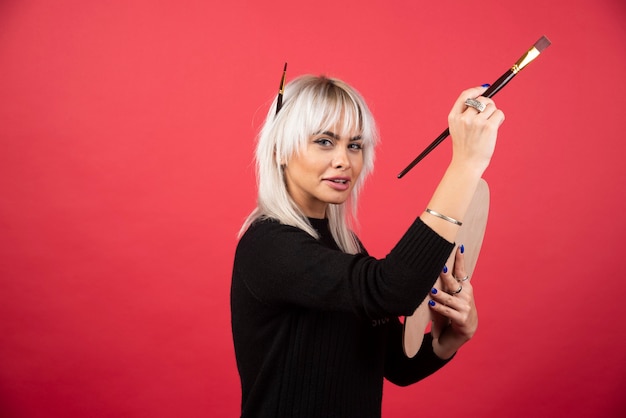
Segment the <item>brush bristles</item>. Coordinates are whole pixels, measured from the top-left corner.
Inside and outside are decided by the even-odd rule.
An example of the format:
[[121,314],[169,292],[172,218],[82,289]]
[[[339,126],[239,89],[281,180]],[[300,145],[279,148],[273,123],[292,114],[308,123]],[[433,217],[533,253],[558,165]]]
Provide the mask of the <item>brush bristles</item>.
[[534,45],[534,46],[540,53],[546,48],[551,45],[551,43],[549,39],[545,36],[542,36]]

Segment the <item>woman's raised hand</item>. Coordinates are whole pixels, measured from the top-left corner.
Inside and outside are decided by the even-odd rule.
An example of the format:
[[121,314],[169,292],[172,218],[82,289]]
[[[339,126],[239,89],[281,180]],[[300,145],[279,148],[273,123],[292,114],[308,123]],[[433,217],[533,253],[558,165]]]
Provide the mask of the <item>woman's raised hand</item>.
[[[498,129],[505,119],[504,113],[498,109],[492,99],[480,96],[487,89],[484,87],[476,87],[464,91],[455,102],[448,116],[448,122],[453,144],[453,163],[470,164],[482,172],[487,168],[495,148]],[[484,106],[484,110],[480,111],[476,108],[466,104],[466,99],[474,99]]]

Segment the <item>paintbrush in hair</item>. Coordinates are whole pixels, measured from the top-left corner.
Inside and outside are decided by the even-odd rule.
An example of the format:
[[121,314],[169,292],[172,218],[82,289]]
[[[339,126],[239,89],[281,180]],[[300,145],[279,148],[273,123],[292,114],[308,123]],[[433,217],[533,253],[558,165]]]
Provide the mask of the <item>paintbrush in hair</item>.
[[[544,49],[548,47],[551,43],[547,37],[543,36],[518,60],[518,61],[499,78],[481,95],[488,98],[492,97],[499,91],[518,73],[537,57]],[[403,170],[396,176],[400,179],[427,155],[437,147],[450,134],[449,129],[446,129],[417,157]]]
[[286,71],[287,67],[287,63],[285,63],[284,66],[283,72],[280,83],[278,97],[277,95],[276,114],[278,114],[278,113],[282,107],[283,98],[285,85]]

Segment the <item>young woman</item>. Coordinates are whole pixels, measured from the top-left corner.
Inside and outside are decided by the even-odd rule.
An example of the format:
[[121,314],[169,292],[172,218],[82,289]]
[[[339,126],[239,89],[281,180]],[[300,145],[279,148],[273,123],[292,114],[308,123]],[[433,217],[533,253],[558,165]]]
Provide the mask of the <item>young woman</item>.
[[[471,284],[464,280],[463,255],[458,250],[454,272],[443,266],[454,246],[455,236],[483,172],[489,164],[504,115],[489,98],[479,97],[485,88],[473,88],[463,92],[448,115],[453,147],[451,162],[427,206],[416,211],[418,216],[384,259],[371,258],[351,229],[359,190],[373,167],[374,151],[378,135],[374,119],[361,95],[341,80],[303,75],[286,86],[282,108],[277,112],[275,101],[260,132],[256,153],[258,185],[258,205],[244,223],[234,262],[231,293],[232,326],[236,358],[242,386],[242,417],[381,417],[383,378],[401,386],[416,382],[440,369],[477,330],[477,316]],[[418,354],[409,359],[403,352],[402,325],[397,317],[411,315],[427,296],[430,309],[448,320],[434,322],[432,332],[425,336]],[[479,110],[464,104],[467,98],[477,98]],[[432,288],[439,277],[444,288]]]

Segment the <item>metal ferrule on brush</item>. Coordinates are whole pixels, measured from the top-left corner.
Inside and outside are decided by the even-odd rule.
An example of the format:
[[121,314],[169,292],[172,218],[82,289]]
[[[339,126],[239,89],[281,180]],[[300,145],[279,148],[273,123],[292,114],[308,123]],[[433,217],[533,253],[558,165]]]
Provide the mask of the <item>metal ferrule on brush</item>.
[[516,74],[532,61],[538,56],[539,56],[540,52],[534,45],[510,68]]

